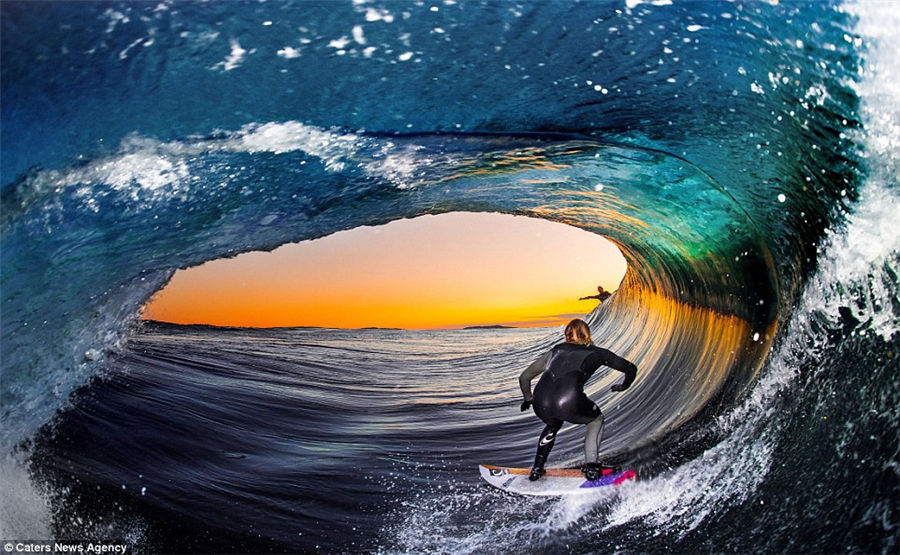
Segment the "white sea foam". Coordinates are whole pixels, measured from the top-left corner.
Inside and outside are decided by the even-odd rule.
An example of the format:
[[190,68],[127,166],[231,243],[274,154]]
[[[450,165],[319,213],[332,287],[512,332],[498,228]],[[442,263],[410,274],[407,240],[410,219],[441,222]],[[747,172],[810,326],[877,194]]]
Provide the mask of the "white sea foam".
[[139,195],[154,192],[159,195],[166,195],[168,191],[190,176],[190,172],[186,160],[182,157],[158,148],[159,144],[155,142],[138,141],[144,143],[139,148],[127,147],[124,153],[97,160],[83,167],[61,170],[50,170],[39,173],[31,178],[31,186],[36,191],[72,186],[77,187],[77,196],[90,205],[94,195],[93,185],[99,184],[119,190],[129,190],[133,199],[137,199]]
[[672,0],[625,0],[626,9],[630,10],[639,6],[645,4],[656,6],[665,6],[672,5]]
[[[857,16],[856,32],[865,39],[866,50],[862,78],[856,86],[861,101],[860,112],[864,125],[855,138],[865,145],[867,184],[860,191],[860,199],[848,218],[846,229],[837,230],[830,238],[830,256],[825,257],[825,269],[834,275],[838,285],[823,294],[822,302],[831,314],[837,306],[849,306],[861,321],[871,320],[870,329],[886,339],[900,330],[900,301],[896,296],[896,285],[884,267],[894,264],[900,255],[900,235],[897,231],[897,222],[900,217],[900,192],[897,181],[900,170],[900,43],[895,32],[900,24],[900,10],[895,3],[862,2],[849,4],[848,9]],[[858,287],[846,287],[849,283]]]
[[116,27],[120,24],[130,23],[130,19],[127,15],[111,8],[109,8],[104,12],[103,17],[109,20],[107,29],[105,31],[108,35],[115,31]]
[[351,41],[347,36],[343,36],[339,38],[331,40],[328,45],[329,47],[341,50],[345,49],[349,45]]
[[394,16],[388,10],[379,8],[366,7],[365,12],[365,20],[368,22],[373,22],[382,21],[386,23],[392,23],[394,20]]
[[356,163],[367,173],[400,180],[412,171],[413,160],[406,165],[398,158],[386,162],[387,154],[382,155],[380,161],[363,160],[358,156],[361,148],[369,145],[368,140],[355,134],[323,129],[292,121],[284,122],[246,125],[239,130],[218,137],[166,142],[136,135],[126,136],[117,154],[97,159],[85,165],[61,170],[46,170],[38,172],[29,178],[27,190],[30,196],[40,195],[42,191],[52,191],[72,187],[76,189],[75,197],[80,198],[88,208],[96,207],[98,187],[106,187],[129,192],[132,199],[137,201],[131,209],[149,208],[157,201],[181,192],[192,183],[191,163],[195,157],[218,152],[275,153],[301,152],[320,159],[328,171],[342,171],[351,163]]
[[416,155],[414,147],[405,151],[388,154],[380,160],[369,163],[366,169],[368,174],[380,176],[393,182],[400,188],[407,188],[415,184],[412,180],[417,172],[422,169],[423,165],[429,164],[431,160],[425,160]]
[[297,58],[301,56],[300,50],[289,46],[285,46],[284,48],[278,50],[277,53],[278,55],[287,59],[292,59]]
[[0,497],[0,537],[5,540],[18,539],[50,539],[50,507],[47,498],[35,488],[22,461],[11,455],[0,460],[0,489],[3,493]]
[[358,151],[362,140],[358,135],[325,130],[297,122],[284,122],[282,123],[252,124],[244,127],[231,139],[226,142],[227,148],[234,151],[284,153],[298,151],[320,158],[330,171],[342,171],[348,162]]
[[238,40],[232,37],[229,42],[231,49],[230,53],[223,61],[212,66],[212,69],[221,69],[225,71],[230,71],[242,65],[245,60],[248,51],[242,47]]
[[97,185],[130,192],[131,199],[142,202],[132,208],[150,207],[155,200],[165,200],[168,196],[181,192],[192,183],[191,165],[196,157],[218,152],[253,153],[267,152],[277,154],[300,152],[319,159],[327,171],[340,172],[354,166],[370,176],[381,178],[402,189],[413,187],[421,182],[415,177],[434,164],[449,162],[451,157],[445,155],[435,158],[422,152],[422,147],[399,146],[389,141],[382,143],[359,134],[319,128],[295,121],[248,124],[237,130],[216,137],[166,142],[134,135],[125,138],[117,154],[95,160],[83,166],[59,170],[45,170],[29,178],[29,190],[35,193],[67,187],[77,187],[76,195],[89,207],[96,203]]
[[355,42],[360,45],[365,45],[367,41],[365,37],[363,27],[360,25],[355,25],[352,30],[352,35]]

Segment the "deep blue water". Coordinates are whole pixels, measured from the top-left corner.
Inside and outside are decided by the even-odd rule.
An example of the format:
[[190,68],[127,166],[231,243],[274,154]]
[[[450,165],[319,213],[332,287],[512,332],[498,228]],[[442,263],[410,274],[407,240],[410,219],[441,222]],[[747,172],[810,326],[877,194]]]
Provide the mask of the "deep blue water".
[[[900,424],[897,163],[896,5],[875,3],[629,2],[318,2],[3,3],[0,40],[2,256],[2,434],[5,537],[125,538],[138,552],[374,551],[393,552],[896,551],[900,516]],[[567,223],[614,240],[630,265],[617,295],[590,318],[597,342],[637,362],[641,377],[627,393],[613,397],[603,376],[589,390],[609,417],[603,450],[610,459],[638,466],[643,480],[596,499],[536,501],[505,497],[479,484],[475,463],[528,464],[539,425],[517,409],[516,375],[560,336],[557,329],[414,332],[379,330],[242,330],[139,324],[139,308],[181,267],[365,225],[452,211],[512,213]],[[553,453],[559,462],[577,462],[580,429],[573,429]]]

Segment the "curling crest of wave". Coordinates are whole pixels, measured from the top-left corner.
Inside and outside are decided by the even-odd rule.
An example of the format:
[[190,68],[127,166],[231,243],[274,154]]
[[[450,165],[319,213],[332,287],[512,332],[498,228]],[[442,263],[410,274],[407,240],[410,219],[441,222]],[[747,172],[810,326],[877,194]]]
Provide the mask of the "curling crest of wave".
[[28,178],[21,190],[23,208],[44,193],[60,193],[66,187],[77,187],[74,196],[90,200],[93,186],[100,184],[131,194],[132,200],[159,201],[189,186],[192,180],[197,178],[192,171],[197,157],[219,153],[265,153],[280,154],[299,152],[320,159],[326,171],[342,172],[354,166],[368,176],[383,179],[400,189],[422,184],[429,167],[439,164],[453,164],[453,157],[443,156],[438,160],[423,154],[421,146],[378,141],[363,135],[323,129],[293,121],[247,124],[238,131],[218,133],[212,137],[181,141],[163,142],[135,135],[127,137],[116,154],[95,160],[83,165],[62,170],[41,171]]
[[36,190],[57,189],[64,185],[101,183],[118,189],[137,188],[151,191],[173,186],[190,177],[190,161],[192,157],[219,152],[249,153],[268,152],[277,154],[298,151],[317,157],[332,171],[342,171],[348,159],[358,151],[359,136],[321,129],[296,122],[249,124],[237,131],[214,137],[189,141],[161,142],[153,139],[132,135],[124,140],[119,152],[114,155],[95,160],[83,166],[62,170],[47,170],[33,177],[30,184]]
[[277,154],[292,152],[301,152],[320,159],[328,171],[340,172],[346,170],[351,165],[357,165],[367,176],[385,179],[399,188],[408,188],[419,184],[428,169],[434,166],[452,164],[457,161],[457,157],[448,155],[430,156],[424,154],[425,148],[414,144],[398,144],[390,140],[380,141],[361,134],[343,133],[336,129],[326,130],[294,121],[246,125],[239,131],[231,135],[216,148],[221,150],[252,153],[265,152]]
[[[869,67],[881,67],[880,71],[869,73],[860,85],[865,135],[862,139],[873,162],[859,202],[842,227],[829,233],[819,250],[819,269],[807,284],[787,326],[783,341],[745,401],[717,421],[719,429],[728,436],[698,458],[658,478],[631,486],[612,512],[606,526],[617,526],[636,519],[649,518],[681,537],[697,527],[708,516],[728,507],[746,502],[764,480],[770,468],[778,437],[777,418],[779,394],[794,386],[802,363],[828,344],[829,336],[816,321],[838,328],[839,307],[851,307],[856,318],[869,325],[856,333],[876,333],[887,340],[900,330],[897,274],[895,270],[900,256],[900,240],[895,231],[896,216],[900,211],[900,201],[893,180],[900,151],[900,128],[896,124],[897,86],[883,84],[886,71],[877,63],[886,53],[897,52],[897,40],[891,39],[891,44],[879,43]],[[877,13],[863,12],[859,29],[866,37],[884,27],[877,21]],[[887,34],[875,33],[875,39],[888,40]],[[885,96],[894,101],[885,103]]]
[[[886,337],[898,331],[896,308],[879,306],[877,299],[897,299],[896,275],[889,270],[892,255],[896,264],[896,247],[879,240],[880,231],[896,212],[896,194],[888,200],[879,184],[869,183],[868,192],[843,232],[833,234],[821,250],[820,270],[808,283],[787,327],[784,341],[773,355],[766,369],[744,402],[718,420],[716,425],[727,437],[694,460],[657,478],[632,485],[611,513],[608,526],[617,526],[633,520],[646,518],[682,537],[699,526],[706,517],[732,506],[745,503],[761,485],[771,467],[780,432],[774,423],[780,410],[779,398],[794,386],[802,362],[828,345],[829,336],[816,322],[826,321],[836,326],[839,316],[838,308],[853,303],[859,318],[870,322],[870,330]],[[882,288],[888,292],[888,297],[882,297]]]

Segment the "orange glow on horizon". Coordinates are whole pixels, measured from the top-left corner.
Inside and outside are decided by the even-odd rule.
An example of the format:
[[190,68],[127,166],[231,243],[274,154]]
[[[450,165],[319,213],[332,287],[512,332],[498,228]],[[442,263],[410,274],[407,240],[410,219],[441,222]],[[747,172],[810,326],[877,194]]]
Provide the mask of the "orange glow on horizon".
[[616,247],[601,237],[566,225],[519,216],[478,213],[453,213],[398,221],[382,226],[358,228],[311,241],[285,245],[271,252],[252,252],[176,272],[171,281],[145,306],[142,318],[176,323],[251,327],[420,328],[448,328],[481,325],[509,325],[522,326],[555,325],[589,312],[596,306],[596,301],[578,301],[579,297],[596,294],[597,284],[614,291],[624,275],[626,263]]

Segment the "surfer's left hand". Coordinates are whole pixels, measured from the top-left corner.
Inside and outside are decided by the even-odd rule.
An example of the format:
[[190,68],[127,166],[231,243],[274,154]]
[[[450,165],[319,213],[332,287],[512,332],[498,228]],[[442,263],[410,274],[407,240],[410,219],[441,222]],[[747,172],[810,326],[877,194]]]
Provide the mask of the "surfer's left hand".
[[627,389],[628,388],[621,384],[616,384],[610,387],[611,391],[615,392],[619,392],[623,391]]

